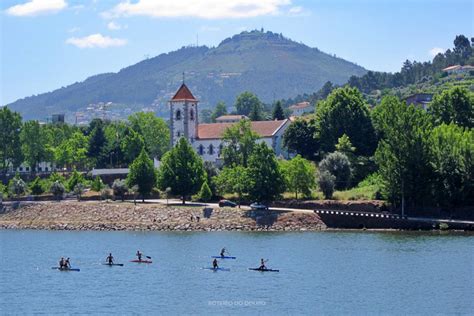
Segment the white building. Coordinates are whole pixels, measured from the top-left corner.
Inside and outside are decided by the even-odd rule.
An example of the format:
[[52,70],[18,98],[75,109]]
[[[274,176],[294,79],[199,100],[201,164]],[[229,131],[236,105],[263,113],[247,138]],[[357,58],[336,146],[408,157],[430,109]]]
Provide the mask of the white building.
[[[243,117],[240,117],[233,122],[221,122],[209,124],[199,124],[197,115],[198,111],[198,101],[192,94],[188,87],[183,83],[177,92],[169,102],[170,108],[170,133],[171,145],[174,146],[181,137],[185,137],[200,156],[206,161],[218,162],[221,158],[222,144],[222,137],[226,129],[239,121]],[[283,120],[269,121],[251,121],[251,129],[260,136],[260,141],[265,143],[274,150],[277,156],[284,156],[287,154],[282,147],[282,135],[291,122],[287,119]]]
[[293,105],[288,108],[292,111],[292,116],[301,116],[306,113],[314,112],[314,108],[311,106],[309,102],[305,101],[306,102],[301,102]]

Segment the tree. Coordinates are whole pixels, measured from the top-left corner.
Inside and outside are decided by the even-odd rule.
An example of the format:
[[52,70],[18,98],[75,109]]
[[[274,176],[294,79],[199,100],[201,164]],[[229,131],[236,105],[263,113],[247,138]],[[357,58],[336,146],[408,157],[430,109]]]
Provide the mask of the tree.
[[76,196],[78,201],[80,201],[83,193],[84,193],[85,189],[85,187],[83,183],[77,183],[74,187],[73,192]]
[[238,96],[236,100],[235,107],[237,111],[237,113],[242,115],[246,115],[248,116],[252,110],[253,109],[261,109],[262,105],[261,106],[261,102],[256,95],[248,91],[245,91]]
[[427,140],[431,129],[430,117],[425,111],[412,105],[408,106],[394,97],[386,102],[381,102],[377,125],[384,131],[376,152],[375,157],[383,183],[383,193],[391,202],[404,207],[405,201],[412,206],[421,205],[429,198],[431,189],[431,170],[429,163]]
[[309,161],[303,158],[299,155],[288,161],[284,160],[281,160],[282,172],[285,177],[288,189],[295,193],[295,198],[298,199],[298,193],[302,193],[306,197],[311,196],[311,191],[315,186],[315,177],[316,171],[314,165]]
[[49,134],[46,129],[42,129],[38,121],[28,121],[24,123],[24,124],[20,134],[21,148],[24,155],[25,160],[31,168],[31,172],[34,173],[38,164],[43,161],[51,160],[52,156],[52,151],[48,144],[50,143]]
[[314,120],[310,121],[303,119],[297,119],[296,121],[292,122],[289,126],[285,131],[283,137],[283,144],[288,150],[296,153],[307,159],[312,160],[316,160],[316,155],[319,150],[319,144],[315,138],[315,134],[316,130]]
[[105,136],[102,120],[96,119],[92,122],[97,122],[94,124],[91,122],[90,126],[94,126],[89,135],[89,143],[87,155],[94,163],[93,163],[96,167],[101,168],[105,167],[107,161],[106,146],[107,140]]
[[84,183],[85,179],[84,181],[83,175],[76,170],[74,170],[67,182],[66,189],[67,187],[68,192],[73,192],[74,189],[76,185],[80,183]]
[[239,165],[236,165],[232,167],[226,167],[214,178],[216,183],[217,189],[220,194],[237,194],[238,198],[238,204],[240,209],[241,202],[244,195],[248,192],[249,182],[249,178],[247,168]]
[[227,110],[226,105],[225,103],[221,101],[222,102],[218,102],[213,112],[212,111],[211,120],[212,122],[216,122],[216,118],[221,117],[219,116],[225,115],[227,114]]
[[354,155],[354,153],[356,149],[352,144],[349,138],[346,134],[343,134],[338,140],[338,142],[335,147],[337,151],[341,153],[346,155],[350,160]]
[[133,161],[140,153],[145,146],[144,140],[142,136],[138,133],[132,129],[129,129],[129,132],[122,141],[121,144],[121,149],[124,154],[125,158],[129,161]]
[[208,181],[204,181],[199,192],[199,197],[202,201],[206,202],[210,200],[212,197],[212,193],[207,182]]
[[450,208],[460,205],[471,205],[474,199],[474,134],[474,130],[461,127],[452,123],[449,125],[443,124],[435,128],[430,136],[429,142],[430,156],[430,161],[434,174],[434,182],[435,186],[434,197],[439,205]]
[[474,93],[460,87],[455,87],[449,90],[445,90],[440,94],[435,95],[429,106],[429,113],[432,115],[435,125],[439,125],[443,123],[448,124],[452,122],[463,127],[474,128]]
[[225,166],[240,165],[247,166],[248,160],[251,153],[259,136],[251,130],[251,122],[248,120],[240,120],[238,123],[231,126],[224,131],[223,138],[223,149],[222,153]]
[[275,104],[274,109],[273,107],[272,118],[274,120],[281,120],[285,119],[285,117],[281,101],[277,101]]
[[328,171],[324,171],[319,173],[319,176],[318,180],[319,186],[324,195],[325,199],[331,199],[334,191],[336,178],[330,173]]
[[14,167],[14,168],[20,165],[23,159],[21,150],[20,141],[21,119],[20,113],[13,112],[6,106],[4,107],[0,107],[0,163],[3,173],[6,173],[10,165]]
[[144,148],[142,150],[138,157],[133,161],[130,167],[130,171],[127,177],[127,183],[129,187],[136,185],[138,186],[138,191],[142,198],[142,202],[144,202],[145,197],[150,194],[157,181],[157,173],[154,167],[153,162],[149,157]]
[[206,176],[202,160],[190,145],[185,138],[180,138],[176,146],[164,155],[158,173],[158,183],[161,190],[165,190],[167,187],[171,188],[171,194],[180,196],[184,205],[187,196],[197,193],[206,179]]
[[120,198],[123,203],[125,196],[125,194],[128,193],[129,189],[128,184],[127,186],[127,181],[123,179],[115,179],[112,185],[113,195],[116,197],[120,197]]
[[327,172],[331,174],[335,177],[335,188],[339,190],[348,188],[350,184],[351,174],[351,164],[348,158],[345,154],[338,152],[334,152],[327,155],[319,164],[319,169],[321,173]]
[[72,168],[79,169],[83,169],[87,163],[87,154],[89,146],[89,139],[79,131],[75,131],[71,136],[71,137],[63,141],[60,146],[56,148],[55,153],[55,158],[56,162],[60,165],[65,165],[68,169]]
[[278,197],[285,189],[285,182],[274,153],[272,149],[268,148],[265,142],[255,145],[254,150],[249,158],[248,167],[249,185],[248,192],[250,197],[258,201],[269,201]]
[[219,174],[219,170],[213,162],[209,161],[204,161],[204,169],[206,173],[207,177],[207,182],[212,194],[212,196],[215,196],[216,192],[216,185],[214,179],[214,177],[218,175]]
[[468,38],[466,36],[462,35],[458,35],[455,37],[454,44],[454,53],[458,55],[460,60],[460,63],[463,64],[472,54],[472,48]]
[[252,121],[260,121],[264,120],[263,107],[261,103],[255,103],[254,105],[253,103],[251,110],[249,114],[249,119]]
[[165,152],[169,150],[170,142],[170,134],[169,129],[166,123],[163,119],[158,117],[153,112],[138,112],[128,117],[133,130],[140,134],[143,139],[146,149],[150,156],[154,158],[160,159]]
[[316,136],[320,144],[322,152],[330,152],[334,151],[338,138],[345,134],[351,139],[352,143],[357,149],[356,155],[372,156],[377,144],[374,129],[370,117],[369,110],[365,102],[361,93],[355,88],[351,88],[346,86],[346,87],[335,89],[328,97],[325,101],[321,101],[318,105],[316,113]]
[[121,144],[123,139],[127,134],[130,128],[123,122],[117,121],[119,122],[113,122],[107,125],[105,129],[105,134],[107,141],[106,150],[109,160],[109,165],[112,167],[116,167],[125,165],[127,161],[126,161],[124,152],[123,152]]

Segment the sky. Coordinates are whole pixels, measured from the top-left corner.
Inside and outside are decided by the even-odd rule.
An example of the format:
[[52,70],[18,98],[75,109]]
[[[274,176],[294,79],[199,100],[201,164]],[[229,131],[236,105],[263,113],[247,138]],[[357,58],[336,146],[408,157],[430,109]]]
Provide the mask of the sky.
[[198,45],[216,46],[226,38],[243,31],[263,28],[307,45],[356,63],[370,70],[395,72],[399,70],[405,59],[421,61],[431,60],[437,53],[453,47],[454,36],[464,34],[469,38],[474,36],[474,0],[217,0],[0,0],[0,105],[5,105],[20,98],[50,91],[83,80],[92,75],[107,72],[116,72],[143,59],[172,51],[188,45]]

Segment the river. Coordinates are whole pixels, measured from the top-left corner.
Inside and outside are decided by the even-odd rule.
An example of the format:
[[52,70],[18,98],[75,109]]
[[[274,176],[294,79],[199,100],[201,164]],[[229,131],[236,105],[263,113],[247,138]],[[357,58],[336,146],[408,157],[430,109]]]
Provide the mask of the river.
[[[63,313],[78,314],[146,314],[243,314],[380,314],[474,314],[474,235],[457,233],[381,232],[348,232],[340,231],[284,233],[214,232],[177,233],[171,232],[120,232],[0,230],[0,313],[5,314]],[[220,265],[231,270],[215,272],[201,269],[211,265],[210,255],[216,255],[224,245],[237,260],[221,260]],[[81,272],[62,272],[51,269],[62,256],[69,256],[73,267],[81,268]],[[267,267],[281,269],[279,273],[248,271],[248,267],[257,267],[261,258],[268,258]],[[150,265],[129,263],[138,249],[154,259]],[[124,263],[124,267],[109,267],[100,264],[111,250],[117,262]]]

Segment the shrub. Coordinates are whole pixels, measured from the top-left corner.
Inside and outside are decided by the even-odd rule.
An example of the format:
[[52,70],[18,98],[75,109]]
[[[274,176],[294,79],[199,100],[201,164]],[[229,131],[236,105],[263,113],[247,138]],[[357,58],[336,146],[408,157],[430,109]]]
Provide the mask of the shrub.
[[348,187],[351,176],[351,166],[350,162],[348,158],[345,154],[338,152],[334,152],[329,154],[320,162],[319,167],[321,174],[325,172],[329,173],[335,177],[335,188],[339,190],[344,189]]
[[81,197],[84,192],[85,188],[84,184],[80,183],[77,183],[73,191],[76,196],[78,201],[82,200],[81,199]]
[[84,184],[84,180],[83,175],[76,171],[75,169],[67,182],[67,188],[68,192],[73,192],[75,187],[78,183]]
[[128,191],[128,187],[127,184],[125,180],[115,179],[112,186],[113,194],[116,197],[120,197],[123,202],[124,200],[125,195]]
[[41,179],[38,177],[36,177],[30,184],[30,190],[33,195],[39,195],[43,193],[44,193],[45,190],[44,190]]
[[56,199],[60,200],[62,197],[65,191],[65,187],[58,179],[51,184],[50,191],[54,196]]
[[17,197],[26,193],[27,189],[26,183],[20,178],[17,176],[14,177],[14,178],[10,180],[9,186],[9,190],[12,195],[17,196]]
[[206,202],[209,201],[212,197],[212,193],[210,189],[208,183],[207,185],[207,181],[205,181],[202,185],[199,193],[199,197],[202,201]]
[[105,199],[106,200],[112,197],[112,191],[108,185],[106,185],[101,189],[100,193],[101,195],[101,199]]
[[327,199],[331,199],[334,192],[336,178],[332,174],[327,171],[321,171],[319,175],[319,184],[320,188],[323,193],[325,198]]
[[102,180],[99,176],[96,176],[93,180],[91,186],[91,190],[96,192],[100,192],[105,186]]
[[61,175],[56,172],[54,172],[49,176],[48,180],[49,180],[51,184],[57,181],[58,181],[63,184],[65,183],[65,178]]

